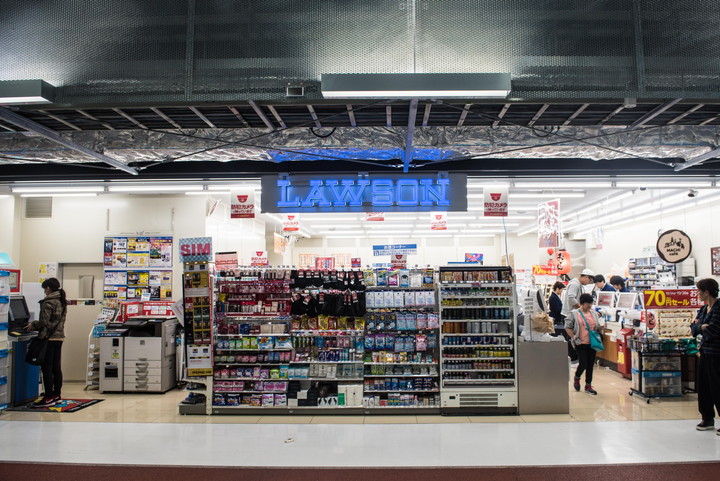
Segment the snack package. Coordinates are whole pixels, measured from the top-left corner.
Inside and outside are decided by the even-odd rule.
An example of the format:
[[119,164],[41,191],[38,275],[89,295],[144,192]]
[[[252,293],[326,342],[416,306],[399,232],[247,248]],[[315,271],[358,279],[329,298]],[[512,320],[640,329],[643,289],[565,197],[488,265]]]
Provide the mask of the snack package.
[[393,293],[393,307],[400,307],[398,308],[404,307],[404,302],[405,296],[403,291],[398,291]]
[[293,348],[292,339],[288,336],[282,336],[280,337],[276,337],[275,340],[275,348],[278,349],[291,349]]
[[374,340],[375,348],[376,349],[380,350],[385,349],[385,335],[377,335]]
[[422,334],[418,334],[415,338],[415,349],[419,352],[428,350],[427,349],[427,336],[426,336]]
[[271,369],[270,372],[270,379],[279,379],[280,377],[280,370],[278,369]]
[[250,337],[250,349],[258,349],[258,338],[256,337]]
[[366,335],[364,342],[364,346],[365,350],[373,350],[375,347],[375,336],[368,335],[367,337]]
[[417,314],[415,313],[408,313],[406,316],[406,321],[407,329],[409,330],[413,330],[418,329],[417,324]]
[[399,287],[403,288],[404,287],[406,288],[410,286],[410,271],[407,269],[401,269],[399,272]]
[[376,292],[372,291],[368,291],[367,293],[366,291],[366,308],[370,309],[375,308],[375,302]]
[[399,283],[399,271],[397,270],[393,270],[388,272],[388,274],[387,278],[388,282],[387,285],[390,287],[398,287]]
[[422,271],[417,269],[413,269],[410,273],[410,287],[414,288],[418,288],[422,287],[422,282],[423,278]]
[[396,313],[390,313],[387,317],[387,321],[386,328],[388,330],[397,330],[397,317]]
[[337,326],[336,328],[340,330],[347,330],[348,328],[348,318],[346,317],[341,317],[337,319]]
[[262,400],[261,402],[263,407],[273,406],[274,404],[274,394],[263,394],[262,396]]
[[240,404],[240,397],[241,395],[237,393],[229,393],[227,394],[226,395],[226,405],[229,406],[239,406]]
[[394,295],[393,291],[383,291],[383,298],[381,307],[394,307]]
[[259,337],[257,343],[258,341],[258,348],[262,350],[272,350],[274,347],[274,341],[273,337]]
[[386,269],[378,269],[376,275],[376,285],[381,287],[389,285],[388,284],[388,273]]
[[406,314],[402,313],[397,313],[396,318],[396,327],[394,327],[398,330],[406,330],[408,329],[406,320],[407,316]]
[[376,285],[376,275],[374,270],[372,269],[367,269],[363,270],[364,284],[371,287]]
[[287,404],[287,395],[285,394],[275,394],[274,397],[274,405],[277,406],[286,406]]
[[407,307],[412,307],[417,305],[416,295],[416,291],[408,291],[404,292],[404,306]]
[[385,335],[385,348],[389,350],[394,350],[396,345],[396,340],[395,336],[391,335],[387,335],[386,337]]
[[422,287],[432,287],[434,283],[434,271],[432,268],[428,268],[423,271]]
[[418,313],[416,316],[416,329],[427,329],[428,327],[428,315],[425,313]]
[[307,329],[310,330],[317,330],[318,328],[319,319],[316,317],[311,317],[313,318],[308,318],[308,325]]
[[428,313],[427,318],[427,328],[430,329],[436,329],[439,327],[439,323],[438,314],[436,313]]

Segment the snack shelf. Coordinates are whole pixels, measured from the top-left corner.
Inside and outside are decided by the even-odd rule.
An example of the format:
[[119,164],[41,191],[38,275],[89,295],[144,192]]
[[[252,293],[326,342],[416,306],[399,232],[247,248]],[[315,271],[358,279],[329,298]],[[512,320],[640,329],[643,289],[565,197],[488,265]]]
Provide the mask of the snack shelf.
[[278,348],[268,349],[256,349],[232,348],[233,349],[226,348],[216,348],[215,351],[241,351],[264,352],[286,352],[293,351],[293,348],[276,349]]
[[444,371],[449,373],[460,372],[508,372],[513,373],[515,369],[475,369],[469,368],[471,369],[464,369],[444,368]]
[[287,380],[294,381],[333,381],[331,382],[340,381],[363,381],[363,378],[324,378],[316,377],[308,378],[296,377],[292,377]]
[[288,381],[292,379],[286,378],[274,378],[274,379],[254,377],[247,378],[243,377],[216,377],[212,379],[215,381],[278,381],[282,382],[283,381]]
[[[515,347],[511,344],[465,344],[461,345],[442,345],[443,348],[448,347],[454,348],[459,347],[493,347],[510,348]],[[451,359],[453,358],[449,358],[447,359]]]
[[425,390],[417,389],[419,390],[364,390],[364,393],[436,393],[440,391],[439,389],[435,389]]
[[409,329],[397,330],[399,329],[391,330],[374,330],[364,331],[367,335],[390,334],[399,334],[422,333],[429,333],[437,331],[437,329],[423,328],[425,329]]
[[[471,308],[475,309],[506,309],[512,307],[509,305],[505,305],[501,306],[495,305],[496,306],[488,305],[441,305],[440,308],[444,310],[445,309],[467,309]],[[490,320],[488,319],[469,319],[467,320],[475,321]]]
[[512,361],[515,359],[512,357],[456,357],[450,357],[446,356],[444,357],[446,361],[461,360],[463,361],[468,360],[477,360],[490,361],[503,360]]
[[317,337],[317,334],[325,334],[323,333],[332,334],[360,334],[364,333],[364,330],[349,329],[335,330],[306,330],[291,330],[291,334],[294,336],[302,336]]
[[417,378],[432,377],[439,377],[439,374],[414,374],[410,375],[398,374],[386,374],[382,375],[374,374],[367,374],[363,377],[368,378],[385,378],[389,377],[406,378],[412,378],[419,377]]

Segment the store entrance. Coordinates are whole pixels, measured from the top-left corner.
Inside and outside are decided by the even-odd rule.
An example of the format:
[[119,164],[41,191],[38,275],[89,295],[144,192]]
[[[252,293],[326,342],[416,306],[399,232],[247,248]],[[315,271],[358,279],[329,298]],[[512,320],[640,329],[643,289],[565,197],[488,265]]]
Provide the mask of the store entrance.
[[65,331],[66,338],[63,348],[62,368],[66,381],[85,381],[85,374],[87,370],[87,350],[88,336],[99,311],[99,306],[103,296],[103,268],[101,263],[69,263],[62,265],[61,284],[66,292],[69,303]]

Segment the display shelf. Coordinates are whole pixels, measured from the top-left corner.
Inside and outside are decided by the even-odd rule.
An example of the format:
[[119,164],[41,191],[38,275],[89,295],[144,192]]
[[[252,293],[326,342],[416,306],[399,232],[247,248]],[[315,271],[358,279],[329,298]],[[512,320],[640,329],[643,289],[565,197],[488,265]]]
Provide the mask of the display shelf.
[[397,362],[388,363],[378,362],[366,362],[363,364],[368,365],[419,365],[417,366],[423,365],[430,366],[437,365],[437,362]]
[[262,361],[257,362],[244,362],[224,363],[220,362],[215,364],[215,366],[229,367],[232,366],[251,366],[270,365],[268,366],[283,365],[290,364],[290,362],[278,362]]
[[307,378],[297,377],[293,377],[288,380],[295,381],[325,381],[340,382],[355,381],[353,382],[363,381],[364,378],[327,378],[317,377]]
[[434,378],[439,376],[438,372],[434,374],[409,374],[411,375],[405,374],[382,374],[384,375],[376,374],[365,374],[363,378],[385,378],[389,377],[394,378],[392,377],[403,378],[425,378],[429,377]]
[[441,282],[440,285],[442,287],[454,287],[477,288],[481,287],[483,288],[487,288],[508,287],[512,286],[512,282],[484,282],[480,281],[472,282]]
[[319,334],[350,334],[354,333],[356,334],[360,334],[364,333],[364,330],[351,329],[319,330],[309,330],[302,329],[298,330],[291,330],[291,334],[295,336],[302,336],[306,335],[311,337],[315,337]]
[[[513,348],[515,344],[465,344],[461,345],[442,345],[443,348],[450,347],[454,348],[457,347],[490,347],[509,348]],[[449,359],[454,359],[452,358],[446,358]]]
[[282,363],[285,364],[298,364],[302,365],[307,364],[361,364],[364,362],[361,360],[359,361],[292,361],[288,363]]
[[445,356],[445,360],[449,361],[458,360],[464,361],[469,360],[495,361],[501,360],[505,361],[506,360],[512,361],[515,359],[512,357],[451,357]]
[[280,391],[259,391],[239,390],[235,390],[215,389],[214,391],[215,393],[230,394],[286,394],[287,392],[286,390]]
[[[465,323],[470,322],[483,322],[504,323],[510,323],[514,321],[510,319],[495,318],[497,319],[481,318],[469,318],[467,319],[446,319],[442,322],[447,323],[456,323],[461,322]],[[470,333],[473,334],[479,335],[486,334],[497,334],[495,333]]]
[[[512,300],[512,296],[502,295],[498,296],[490,295],[458,295],[446,294],[448,295],[443,295],[443,299],[505,299]],[[510,307],[510,303],[506,306],[496,306],[499,307]],[[442,308],[449,306],[440,304]],[[480,307],[493,307],[491,306],[477,306]]]
[[494,368],[487,369],[483,369],[461,368],[457,369],[444,367],[444,371],[448,373],[463,372],[514,372],[514,369],[492,369]]
[[223,334],[219,333],[214,335],[217,337],[229,337],[234,338],[255,337],[289,337],[292,335],[289,333],[268,333],[246,334]]
[[441,391],[439,389],[421,390],[423,389],[403,390],[397,389],[399,390],[364,390],[364,393],[437,393]]
[[488,379],[443,379],[444,385],[514,385],[515,382],[514,379]]

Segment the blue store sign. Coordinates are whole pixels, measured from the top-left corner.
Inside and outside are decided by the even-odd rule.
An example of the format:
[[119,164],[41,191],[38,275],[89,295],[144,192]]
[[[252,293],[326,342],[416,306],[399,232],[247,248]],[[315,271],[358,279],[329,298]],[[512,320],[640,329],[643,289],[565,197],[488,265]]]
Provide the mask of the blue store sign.
[[398,244],[396,245],[373,245],[373,256],[394,255],[412,255],[417,254],[417,244]]
[[444,175],[432,174],[415,175],[397,174],[381,174],[383,175],[345,176],[262,176],[262,212],[289,213],[316,212],[354,212],[373,211],[390,212],[447,211],[467,211],[467,177],[463,174],[448,174]]

